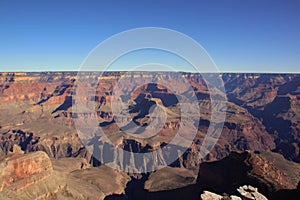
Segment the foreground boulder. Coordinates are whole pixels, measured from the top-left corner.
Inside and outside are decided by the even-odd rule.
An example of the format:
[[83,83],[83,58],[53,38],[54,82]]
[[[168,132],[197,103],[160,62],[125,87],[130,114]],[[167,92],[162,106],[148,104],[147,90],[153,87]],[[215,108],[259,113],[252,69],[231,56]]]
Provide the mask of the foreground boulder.
[[244,199],[255,200],[267,200],[267,198],[263,195],[258,192],[258,189],[251,186],[244,185],[246,186],[242,186],[237,189],[238,191]]
[[239,196],[232,195],[230,196],[226,194],[222,195],[219,195],[208,191],[204,191],[202,195],[201,193],[201,199],[204,200],[268,200],[265,196],[258,192],[258,189],[249,185],[245,185],[240,187],[236,190],[239,192]]

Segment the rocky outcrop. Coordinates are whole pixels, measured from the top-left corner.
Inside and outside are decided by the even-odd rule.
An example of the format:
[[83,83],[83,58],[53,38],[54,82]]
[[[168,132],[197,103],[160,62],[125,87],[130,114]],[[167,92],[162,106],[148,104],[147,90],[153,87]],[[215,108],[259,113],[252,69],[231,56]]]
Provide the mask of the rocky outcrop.
[[246,186],[242,186],[237,189],[238,193],[239,192],[243,199],[248,200],[267,200],[267,198],[265,196],[258,192],[258,189],[253,187],[249,185],[244,185]]
[[216,194],[212,192],[206,191],[204,191],[202,195],[201,193],[201,200],[222,200],[223,198],[223,196]]
[[240,187],[236,190],[239,192],[239,196],[232,195],[230,196],[226,194],[222,195],[219,195],[212,192],[206,191],[205,190],[203,194],[201,194],[201,200],[267,200],[267,198],[262,194],[258,192],[258,189],[253,187],[249,185],[245,185]]
[[9,155],[5,160],[1,162],[1,181],[0,179],[1,185],[0,190],[1,192],[4,188],[9,189],[15,188],[18,190],[24,189],[30,185],[38,182],[44,179],[49,176],[53,173],[53,169],[52,164],[48,156],[43,152],[39,151],[31,154],[23,154],[19,152],[14,153]]
[[0,199],[36,199],[45,198],[55,192],[59,189],[61,183],[56,183],[58,180],[55,175],[52,164],[50,159],[46,153],[40,151],[28,154],[24,154],[24,153],[19,147],[15,145],[13,153],[9,153],[7,157],[0,163],[0,169],[1,173],[0,178]]

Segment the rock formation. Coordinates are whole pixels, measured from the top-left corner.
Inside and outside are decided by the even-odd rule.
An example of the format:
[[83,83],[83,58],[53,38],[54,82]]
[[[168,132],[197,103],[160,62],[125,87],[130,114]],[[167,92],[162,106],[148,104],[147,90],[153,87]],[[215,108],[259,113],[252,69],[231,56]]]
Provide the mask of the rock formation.
[[238,193],[239,192],[242,197],[242,198],[252,200],[267,200],[267,198],[265,196],[258,192],[258,189],[253,187],[249,185],[244,185],[246,186],[242,186],[237,189]]
[[[46,153],[39,151],[32,153],[28,154],[24,154],[18,147],[14,146],[14,152],[9,154],[0,164],[0,169],[1,173],[0,180],[0,197],[3,196],[2,198],[13,198],[17,199],[21,197],[25,199],[46,197],[52,193],[58,190],[59,185],[55,183],[55,180],[52,163]],[[34,191],[30,190],[34,189]]]
[[226,194],[222,195],[219,195],[212,192],[206,191],[205,190],[203,194],[201,194],[201,200],[268,200],[264,195],[258,192],[258,189],[253,187],[249,185],[243,185],[245,186],[241,186],[236,190],[239,192],[239,196],[232,195],[230,196]]

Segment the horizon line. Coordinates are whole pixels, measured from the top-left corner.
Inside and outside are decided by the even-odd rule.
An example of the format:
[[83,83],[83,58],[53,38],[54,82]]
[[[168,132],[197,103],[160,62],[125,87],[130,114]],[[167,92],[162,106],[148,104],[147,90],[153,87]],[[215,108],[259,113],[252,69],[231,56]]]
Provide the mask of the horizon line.
[[108,72],[165,72],[184,73],[192,73],[199,74],[210,73],[229,74],[300,74],[300,72],[272,72],[268,71],[268,72],[261,71],[257,72],[243,71],[228,71],[210,72],[206,72],[188,71],[147,71],[138,71],[140,70],[134,71],[119,70],[101,71],[93,71],[85,70],[87,71],[73,70],[47,70],[43,71],[0,71],[0,73],[49,73],[68,72],[74,73],[85,72],[103,72],[101,73]]

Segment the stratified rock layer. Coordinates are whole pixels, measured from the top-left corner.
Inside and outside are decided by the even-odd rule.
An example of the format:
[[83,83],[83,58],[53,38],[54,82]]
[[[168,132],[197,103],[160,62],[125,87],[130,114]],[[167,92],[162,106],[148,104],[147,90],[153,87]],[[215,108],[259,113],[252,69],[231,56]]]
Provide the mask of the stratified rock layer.
[[29,185],[39,181],[40,180],[44,179],[49,176],[53,173],[52,163],[46,153],[38,151],[40,152],[35,152],[31,154],[17,154],[11,155],[7,158],[1,163],[1,170],[2,174],[1,179],[1,192],[5,188],[15,188],[19,190],[28,186]]

